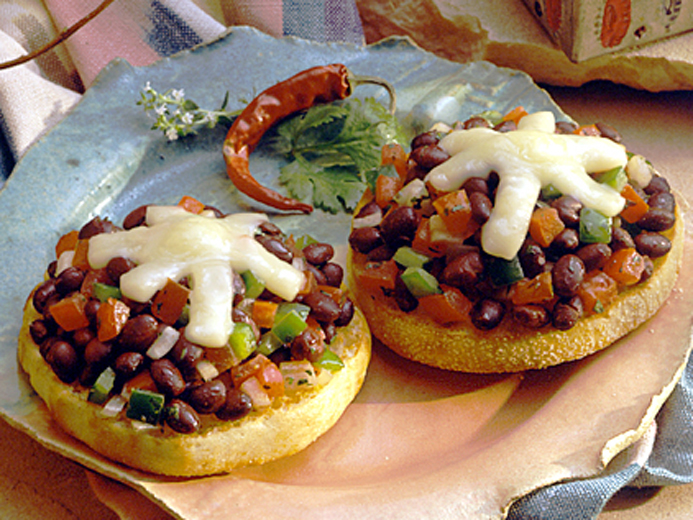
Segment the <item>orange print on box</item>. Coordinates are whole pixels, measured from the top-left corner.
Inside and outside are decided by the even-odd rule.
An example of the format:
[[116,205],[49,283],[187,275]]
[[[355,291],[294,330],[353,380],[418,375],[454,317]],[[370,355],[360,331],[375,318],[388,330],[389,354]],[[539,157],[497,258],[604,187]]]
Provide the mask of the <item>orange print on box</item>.
[[604,10],[602,21],[602,26],[600,39],[603,47],[609,48],[618,46],[626,35],[630,26],[631,18],[631,0],[607,0]]

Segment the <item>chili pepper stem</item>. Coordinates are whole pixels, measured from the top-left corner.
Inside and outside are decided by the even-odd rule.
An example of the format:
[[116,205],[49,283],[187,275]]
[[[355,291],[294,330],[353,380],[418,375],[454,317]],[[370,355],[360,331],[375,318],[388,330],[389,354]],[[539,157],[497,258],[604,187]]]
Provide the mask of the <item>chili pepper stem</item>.
[[348,71],[348,79],[352,89],[359,85],[370,84],[382,86],[388,92],[389,98],[388,110],[391,115],[394,115],[396,108],[396,95],[394,86],[385,79],[375,76],[355,75]]

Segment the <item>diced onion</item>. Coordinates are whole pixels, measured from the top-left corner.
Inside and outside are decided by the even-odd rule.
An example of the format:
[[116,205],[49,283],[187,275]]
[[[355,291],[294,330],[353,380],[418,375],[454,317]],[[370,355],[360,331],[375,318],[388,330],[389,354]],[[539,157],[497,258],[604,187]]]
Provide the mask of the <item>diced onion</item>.
[[428,192],[424,182],[420,179],[414,179],[402,188],[396,195],[394,200],[400,205],[409,206],[413,205],[413,202],[426,196]]
[[365,216],[353,219],[352,225],[354,229],[362,228],[367,227],[374,227],[380,224],[382,220],[382,211],[379,207],[378,210]]
[[332,371],[325,369],[319,369],[317,374],[316,385],[321,387],[326,385],[332,378],[334,374]]
[[638,187],[644,188],[651,182],[653,175],[653,168],[642,155],[636,154],[629,159],[625,169],[628,177],[631,182]]
[[165,326],[159,335],[146,352],[147,356],[155,360],[163,358],[168,352],[170,352],[180,337],[180,334],[177,330],[170,326]]
[[157,425],[148,423],[146,422],[132,419],[131,422],[132,425],[135,430],[142,431],[146,430],[157,429],[158,427]]
[[291,263],[294,268],[300,271],[304,271],[307,267],[305,259],[300,257],[294,257]]
[[219,375],[219,371],[210,361],[206,360],[201,360],[196,364],[196,369],[200,376],[205,382],[210,381]]
[[280,363],[279,368],[284,380],[284,384],[285,392],[290,394],[305,388],[314,387],[317,383],[317,378],[316,371],[312,364],[307,360],[297,360],[295,361],[288,361]]
[[56,268],[56,276],[72,265],[75,254],[75,250],[67,250],[63,251],[57,261]]
[[105,403],[100,412],[102,416],[109,417],[116,417],[125,407],[128,401],[123,395],[118,394],[113,396]]
[[250,398],[254,409],[263,409],[269,407],[272,401],[268,394],[264,390],[256,377],[250,377],[243,382],[240,387],[240,390]]

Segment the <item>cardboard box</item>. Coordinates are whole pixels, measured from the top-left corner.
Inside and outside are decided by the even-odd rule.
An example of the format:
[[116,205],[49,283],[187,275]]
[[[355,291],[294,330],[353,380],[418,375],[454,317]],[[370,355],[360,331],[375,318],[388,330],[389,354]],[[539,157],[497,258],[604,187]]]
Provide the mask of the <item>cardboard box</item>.
[[572,61],[577,62],[600,55],[645,44],[693,29],[693,1],[689,0],[523,0],[528,8],[541,23],[548,33]]

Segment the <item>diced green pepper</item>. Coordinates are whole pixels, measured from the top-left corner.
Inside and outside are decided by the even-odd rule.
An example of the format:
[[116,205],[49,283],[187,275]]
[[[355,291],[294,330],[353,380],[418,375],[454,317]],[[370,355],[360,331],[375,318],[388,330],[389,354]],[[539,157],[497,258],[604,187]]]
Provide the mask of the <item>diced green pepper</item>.
[[162,394],[142,389],[134,389],[131,394],[128,407],[126,411],[126,416],[131,419],[146,422],[155,425],[158,421],[164,407],[166,397]]
[[344,363],[340,357],[329,349],[325,349],[324,353],[322,355],[314,364],[319,367],[330,371],[335,372],[340,370],[344,367]]
[[437,279],[422,268],[418,267],[407,267],[400,277],[409,291],[414,297],[418,298],[432,294],[436,294],[441,292]]
[[499,111],[493,110],[488,110],[481,112],[478,116],[483,118],[487,120],[492,126],[496,126],[498,124],[502,122],[503,116]]
[[503,259],[498,257],[488,256],[485,261],[487,272],[492,282],[496,287],[500,287],[512,284],[524,278],[524,273],[518,256],[516,255],[513,259],[509,260]]
[[423,268],[425,264],[431,261],[431,258],[424,254],[418,252],[407,246],[401,246],[395,253],[393,259],[399,264],[405,267],[416,267]]
[[116,377],[115,371],[111,367],[107,367],[97,378],[89,392],[88,401],[98,404],[104,404],[107,400],[114,385]]
[[265,283],[257,278],[253,272],[248,270],[240,274],[243,279],[245,284],[246,290],[246,298],[256,298],[260,296],[265,288]]
[[99,301],[104,302],[110,298],[119,299],[121,298],[121,292],[119,288],[115,286],[113,286],[99,282],[94,282],[93,287],[94,295]]
[[287,302],[283,302],[278,305],[277,311],[275,315],[275,323],[283,318],[285,314],[290,312],[294,312],[298,314],[303,320],[307,319],[310,312],[310,307],[304,304],[298,303]]
[[611,240],[612,219],[604,215],[598,211],[590,208],[585,207],[580,211],[579,231],[580,241],[584,243],[609,243]]
[[256,348],[257,344],[253,328],[248,323],[242,322],[236,322],[229,337],[229,344],[234,353],[239,359],[243,360],[250,356]]
[[263,334],[260,339],[258,343],[258,352],[266,356],[270,355],[283,346],[283,342],[270,330]]
[[283,343],[287,343],[291,341],[303,331],[308,326],[304,318],[302,318],[296,310],[291,310],[280,317],[275,318],[275,322],[273,326],[272,331],[279,339]]
[[594,178],[598,182],[609,186],[620,193],[628,182],[628,178],[625,169],[619,166],[609,170],[595,174]]
[[307,246],[318,242],[316,239],[309,235],[304,235],[296,239],[296,244],[297,248],[301,250],[305,248]]
[[188,324],[190,316],[190,307],[188,303],[186,303],[183,308],[181,314],[178,319],[176,323],[176,325],[180,326],[184,326]]
[[541,193],[541,198],[544,200],[551,200],[561,197],[562,193],[550,183],[542,188]]

